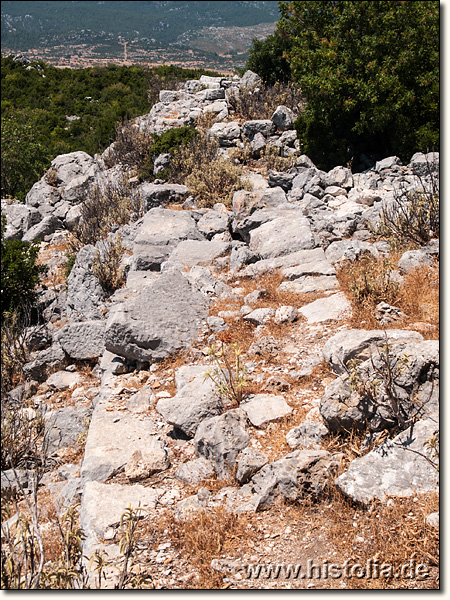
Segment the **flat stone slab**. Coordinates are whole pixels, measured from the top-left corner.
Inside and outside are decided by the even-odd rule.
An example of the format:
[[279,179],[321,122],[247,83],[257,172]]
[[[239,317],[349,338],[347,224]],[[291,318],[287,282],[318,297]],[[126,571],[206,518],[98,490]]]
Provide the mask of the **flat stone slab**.
[[231,248],[230,244],[226,242],[209,241],[187,240],[179,243],[169,256],[168,261],[178,263],[185,267],[192,267],[196,265],[209,265],[217,258],[225,255]]
[[168,398],[161,398],[156,405],[156,409],[169,424],[181,430],[188,436],[194,436],[200,423],[204,420],[220,414],[221,408],[221,401],[215,390],[215,386],[211,379],[206,376],[209,366],[183,366],[176,370],[175,381],[177,388],[177,396]]
[[104,338],[105,322],[96,320],[81,322],[69,323],[62,328],[58,336],[58,340],[65,352],[72,358],[78,360],[85,360],[97,358],[101,356],[104,350]]
[[140,508],[142,516],[146,515],[150,510],[154,510],[159,502],[163,504],[168,500],[170,494],[165,494],[165,490],[137,485],[106,484],[93,481],[89,481],[85,486],[80,509],[80,525],[87,537],[83,542],[83,554],[89,558],[95,549],[101,547],[101,542],[109,530],[118,529],[122,515],[128,507],[135,509]]
[[286,279],[296,279],[303,276],[314,275],[318,276],[323,275],[331,276],[336,274],[335,269],[327,259],[323,248],[312,248],[314,249],[299,250],[283,256],[261,260],[246,267],[241,273],[245,276],[256,276],[274,270],[281,269],[282,276]]
[[105,482],[111,475],[122,471],[134,452],[138,450],[146,452],[150,441],[158,432],[155,422],[149,417],[144,418],[137,414],[128,414],[122,411],[114,410],[117,399],[113,394],[108,399],[102,398],[98,403],[95,408],[90,425],[85,448],[85,454],[80,474],[83,481],[96,481]]
[[340,288],[339,282],[335,276],[305,276],[295,280],[283,282],[279,287],[279,291],[291,292],[299,294],[319,292],[330,291],[334,291]]
[[366,504],[377,498],[383,500],[388,496],[396,496],[405,497],[414,495],[419,492],[437,492],[439,488],[437,471],[426,458],[431,458],[430,451],[424,445],[439,429],[437,419],[427,419],[418,422],[400,434],[392,440],[387,440],[363,457],[353,461],[348,470],[336,479],[336,485],[339,490],[355,501]]
[[240,407],[244,410],[252,424],[256,427],[261,427],[271,422],[290,414],[292,410],[285,400],[283,396],[267,394],[258,394],[251,397],[248,401],[241,403]]
[[292,210],[290,215],[287,210],[283,215],[263,224],[256,229],[250,232],[250,250],[258,253],[263,259],[274,258],[288,254],[300,250],[313,249],[316,244],[308,219],[299,211]]
[[150,362],[161,360],[170,354],[190,345],[197,336],[204,320],[208,315],[208,301],[204,295],[194,290],[186,278],[180,272],[167,272],[161,274],[156,280],[140,290],[129,301],[119,305],[112,313],[107,321],[105,335],[105,347],[108,351],[131,360]]
[[331,296],[319,299],[311,303],[306,305],[299,309],[299,313],[303,315],[307,320],[308,323],[314,323],[327,322],[333,320],[338,320],[348,316],[351,312],[351,305],[344,293],[340,292]]

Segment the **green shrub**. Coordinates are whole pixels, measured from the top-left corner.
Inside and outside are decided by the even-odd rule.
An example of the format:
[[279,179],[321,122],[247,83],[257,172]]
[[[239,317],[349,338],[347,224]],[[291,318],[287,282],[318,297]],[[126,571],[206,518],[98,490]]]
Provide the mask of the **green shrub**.
[[431,178],[431,184],[422,184],[420,188],[412,192],[407,192],[401,189],[395,191],[393,203],[383,207],[381,219],[376,229],[376,233],[389,240],[393,250],[408,247],[417,248],[426,244],[433,238],[439,238],[440,227],[439,188],[439,176],[432,175],[430,170]]
[[152,143],[148,147],[146,160],[140,169],[138,175],[141,180],[151,181],[155,179],[153,172],[154,166],[154,161],[161,153],[167,153],[173,156],[180,147],[189,144],[190,141],[198,135],[198,132],[195,128],[185,126],[178,128],[172,128],[161,134],[154,134]]
[[232,200],[233,192],[246,187],[241,178],[243,174],[242,168],[234,164],[229,160],[218,155],[219,144],[216,138],[208,136],[204,131],[192,138],[189,143],[178,148],[172,160],[170,168],[170,177],[176,182],[186,184],[200,206],[209,208],[219,201],[229,206]]
[[81,206],[81,220],[74,230],[74,242],[75,250],[86,244],[94,245],[99,241],[104,239],[118,227],[127,224],[132,220],[138,219],[143,213],[142,199],[140,194],[132,189],[127,179],[123,178],[118,183],[109,182],[102,186],[93,186],[88,193],[88,197]]
[[1,233],[1,302],[2,320],[4,312],[15,311],[21,314],[36,301],[36,289],[41,275],[45,273],[47,269],[45,265],[38,265],[36,261],[39,250],[39,245],[15,239],[9,240],[4,240],[4,232],[6,225],[6,219],[2,214]]
[[[363,154],[373,160],[395,154],[407,163],[414,152],[431,150],[439,145],[439,3],[426,1],[407,2],[399,1],[362,1],[347,0],[339,2],[319,1],[293,1],[280,3],[281,15],[274,38],[263,44],[256,44],[249,56],[259,59],[252,64],[263,73],[265,59],[269,67],[268,79],[275,76],[273,54],[279,46],[280,55],[286,58],[294,81],[298,83],[307,100],[306,109],[299,115],[296,125],[303,151],[323,170],[347,163]],[[279,79],[286,77],[281,68]]]

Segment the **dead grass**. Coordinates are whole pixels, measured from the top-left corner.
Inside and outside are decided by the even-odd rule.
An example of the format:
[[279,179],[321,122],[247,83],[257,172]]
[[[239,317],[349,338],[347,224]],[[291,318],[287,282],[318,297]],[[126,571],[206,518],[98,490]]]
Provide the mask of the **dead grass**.
[[[437,263],[431,267],[426,266],[418,267],[404,276],[401,284],[395,287],[389,287],[385,296],[383,285],[372,284],[365,294],[355,293],[355,279],[361,280],[367,277],[366,263],[354,261],[353,268],[349,270],[347,265],[338,269],[337,276],[341,287],[352,304],[352,315],[349,321],[351,327],[359,329],[379,329],[383,326],[375,319],[375,307],[380,301],[385,301],[400,308],[406,315],[404,319],[387,324],[385,329],[419,329],[426,339],[439,339],[439,267]],[[371,265],[373,277],[381,281],[384,277],[383,271],[384,267],[382,260],[372,260]],[[398,263],[398,255],[391,255],[390,260],[391,265]]]
[[405,313],[408,317],[408,324],[410,325],[416,322],[423,322],[435,327],[429,331],[428,335],[429,339],[439,339],[439,266],[436,264],[431,267],[421,267],[414,270],[404,276],[404,280],[399,292],[398,305]]
[[174,546],[181,551],[182,555],[187,558],[197,572],[197,578],[189,580],[185,589],[218,589],[223,588],[223,575],[211,569],[211,561],[225,553],[231,551],[237,546],[244,550],[245,543],[254,536],[253,530],[248,527],[249,516],[241,516],[230,512],[221,506],[213,510],[196,512],[189,519],[179,520],[171,513],[166,515],[164,525]]
[[397,569],[413,560],[416,564],[423,563],[430,569],[430,577],[423,581],[399,578],[383,578],[365,579],[352,578],[346,586],[356,589],[439,589],[439,546],[438,531],[426,524],[426,517],[432,512],[439,510],[439,496],[436,494],[416,495],[411,498],[392,498],[392,502],[375,502],[366,509],[355,507],[343,498],[336,500],[324,507],[323,517],[329,520],[329,532],[334,540],[338,553],[347,558],[351,558],[352,562],[366,565],[368,560],[377,558],[379,565],[386,563]]

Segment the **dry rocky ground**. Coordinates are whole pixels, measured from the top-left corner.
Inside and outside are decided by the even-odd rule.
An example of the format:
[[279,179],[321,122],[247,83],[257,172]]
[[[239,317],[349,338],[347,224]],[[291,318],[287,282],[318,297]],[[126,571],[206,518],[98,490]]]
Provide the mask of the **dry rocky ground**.
[[[414,186],[414,171],[439,158],[417,154],[406,168],[393,156],[361,175],[340,166],[326,174],[297,152],[291,114],[282,107],[270,121],[229,121],[229,83],[207,80],[189,83],[183,92],[163,91],[161,101],[138,124],[159,132],[211,111],[218,121],[210,130],[226,153],[246,138],[252,146],[254,171],[249,172],[250,189],[235,192],[231,210],[222,204],[198,209],[185,185],[141,184],[145,215],[121,229],[127,273],[125,286],[106,298],[92,270],[97,248],[87,244],[79,251],[66,284],[63,277],[67,232],[80,217],[79,203],[88,185],[104,176],[117,177],[118,167],[105,168],[106,155],[93,159],[79,152],[53,160],[52,183],[45,177],[30,190],[25,207],[5,204],[10,236],[42,240],[40,259],[50,267],[40,301],[48,324],[32,334],[34,354],[24,368],[29,380],[27,395],[31,410],[45,409],[51,464],[40,483],[39,504],[46,557],[57,556],[61,544],[54,521],[60,505],[80,502],[80,523],[84,531],[83,553],[88,557],[99,551],[104,558],[102,588],[120,587],[124,572],[124,531],[129,535],[126,587],[169,589],[210,589],[383,588],[436,589],[438,585],[438,484],[434,453],[426,445],[438,429],[439,248],[437,239],[413,251],[390,253],[388,242],[375,237],[368,223],[379,221],[382,203],[392,202],[396,183]],[[270,143],[297,161],[288,172],[257,170],[261,148]],[[357,295],[370,273],[377,285],[396,292],[390,303],[371,302],[378,291],[370,287],[368,302]],[[89,566],[91,588],[97,585],[99,556]],[[137,511],[127,522],[127,506]]]

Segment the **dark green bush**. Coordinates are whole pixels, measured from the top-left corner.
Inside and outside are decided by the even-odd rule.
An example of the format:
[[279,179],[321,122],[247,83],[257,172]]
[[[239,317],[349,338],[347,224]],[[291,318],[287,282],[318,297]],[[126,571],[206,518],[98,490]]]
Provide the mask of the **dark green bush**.
[[2,214],[1,239],[1,311],[3,320],[3,313],[13,311],[20,313],[35,302],[36,296],[35,289],[39,282],[41,275],[46,272],[46,267],[36,263],[39,247],[34,244],[15,239],[11,240],[4,240],[4,230],[7,222]]
[[[298,83],[307,100],[306,108],[298,118],[296,125],[303,151],[321,168],[327,170],[338,164],[357,163],[359,155],[364,154],[372,161],[395,154],[407,163],[414,152],[437,149],[439,145],[439,3],[435,1],[364,1],[344,0],[339,2],[325,1],[294,1],[280,3],[281,16],[274,38],[262,44],[257,42],[250,53],[252,66],[266,78],[275,76],[275,58],[278,44],[280,53],[288,62],[293,80]],[[286,77],[281,68],[279,79]]]
[[155,133],[153,142],[150,145],[148,151],[148,157],[146,161],[139,171],[138,176],[142,180],[152,181],[155,177],[153,173],[154,165],[154,161],[161,153],[167,153],[173,156],[180,147],[188,144],[194,138],[198,135],[198,131],[192,127],[185,126],[178,128],[173,128],[159,135]]

